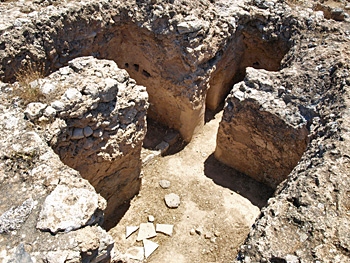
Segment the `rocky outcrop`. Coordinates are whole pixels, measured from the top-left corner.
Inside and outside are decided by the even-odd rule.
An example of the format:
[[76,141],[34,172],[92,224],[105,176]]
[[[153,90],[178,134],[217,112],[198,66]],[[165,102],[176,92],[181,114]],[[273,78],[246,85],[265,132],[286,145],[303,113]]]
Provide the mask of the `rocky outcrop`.
[[38,132],[33,130],[33,126],[29,121],[25,120],[23,111],[12,98],[12,86],[2,83],[0,96],[2,101],[0,119],[1,130],[0,143],[1,147],[0,186],[1,195],[0,210],[0,258],[1,262],[92,262],[99,262],[109,257],[114,243],[113,239],[98,224],[103,221],[103,211],[106,206],[106,202],[94,189],[87,180],[82,179],[78,172],[64,165],[53,151],[45,142]]
[[70,61],[69,65],[52,74],[45,79],[36,81],[31,84],[34,88],[38,88],[44,96],[44,101],[52,101],[45,103],[35,102],[28,105],[25,111],[26,116],[41,127],[43,135],[49,144],[60,157],[62,162],[80,172],[83,178],[87,179],[106,200],[108,204],[105,212],[107,220],[115,213],[117,207],[129,200],[139,191],[141,182],[140,180],[141,162],[140,156],[142,143],[146,132],[146,114],[148,106],[148,96],[145,87],[137,85],[134,80],[129,78],[127,71],[118,68],[114,61],[98,60],[91,57],[82,57]]

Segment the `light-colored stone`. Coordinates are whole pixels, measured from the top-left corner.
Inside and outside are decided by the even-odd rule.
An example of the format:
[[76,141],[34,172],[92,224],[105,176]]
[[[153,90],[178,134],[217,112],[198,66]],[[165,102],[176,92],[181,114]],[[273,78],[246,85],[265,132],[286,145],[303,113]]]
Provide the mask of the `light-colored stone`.
[[159,183],[160,187],[164,189],[166,189],[170,188],[171,184],[170,181],[166,180],[160,180]]
[[157,234],[155,230],[155,228],[153,223],[141,223],[140,226],[137,238],[136,240],[139,241],[150,238],[157,236]]
[[148,218],[148,222],[149,222],[153,223],[155,219],[153,215],[149,215]]
[[130,236],[139,229],[139,226],[126,226],[126,231],[125,238],[128,238]]
[[69,187],[65,185],[58,185],[55,189],[46,199],[40,213],[37,228],[43,230],[48,230],[53,233],[56,233],[60,231],[64,231],[68,232],[99,221],[101,218],[96,217],[99,207],[100,198],[98,194],[88,189]]
[[34,206],[34,202],[33,199],[27,199],[27,200],[17,207],[12,207],[0,216],[0,233],[7,233],[13,230],[15,230],[19,228],[29,216]]
[[38,102],[33,102],[28,104],[26,109],[24,113],[25,113],[26,117],[31,120],[35,120],[41,117],[42,116],[44,111],[47,106],[46,104]]
[[156,243],[149,240],[145,239],[143,241],[144,247],[145,257],[146,259],[160,246]]
[[177,208],[180,204],[180,198],[177,194],[173,193],[169,193],[171,194],[166,195],[164,199],[166,204],[169,208]]
[[159,232],[165,234],[169,236],[172,236],[174,225],[168,224],[156,224],[156,232]]
[[70,101],[79,101],[82,97],[82,93],[81,95],[80,91],[75,88],[68,88],[67,90],[62,97],[67,100]]

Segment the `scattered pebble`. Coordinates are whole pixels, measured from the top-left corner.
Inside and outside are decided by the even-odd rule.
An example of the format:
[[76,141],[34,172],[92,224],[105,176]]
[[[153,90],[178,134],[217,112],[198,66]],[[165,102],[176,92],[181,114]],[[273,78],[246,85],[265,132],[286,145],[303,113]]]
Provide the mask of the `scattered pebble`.
[[190,231],[190,235],[194,235],[196,233],[195,229],[191,229]]
[[148,218],[148,222],[149,222],[153,223],[155,219],[153,215],[149,215]]
[[205,235],[205,239],[211,239],[212,238],[212,234],[208,232],[209,233],[205,233],[204,237]]
[[165,199],[165,201],[166,205],[170,208],[175,208],[179,207],[180,203],[180,198],[177,194],[173,193],[166,195],[164,199]]
[[171,185],[170,181],[166,180],[161,180],[160,179],[159,184],[161,187],[161,188],[166,189],[170,188],[170,184]]
[[203,231],[202,227],[197,227],[195,230],[195,232],[199,235],[200,235],[204,232]]

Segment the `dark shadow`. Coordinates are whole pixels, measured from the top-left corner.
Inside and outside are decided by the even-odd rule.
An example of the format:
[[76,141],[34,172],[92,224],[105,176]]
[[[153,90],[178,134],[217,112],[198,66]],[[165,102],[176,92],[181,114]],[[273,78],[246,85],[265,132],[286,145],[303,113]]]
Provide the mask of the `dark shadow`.
[[105,220],[102,225],[103,229],[104,229],[107,231],[108,231],[117,225],[126,213],[130,207],[130,201],[128,201],[126,202],[117,208],[115,212],[107,218],[105,218]]
[[169,146],[165,152],[161,154],[164,156],[176,154],[177,153],[184,149],[187,144],[182,139],[179,132],[164,125],[152,119],[147,118],[147,132],[145,138],[143,142],[143,148],[150,150],[159,150],[159,145],[164,144],[165,141]]
[[224,106],[224,101],[222,101],[220,105],[214,110],[212,110],[208,108],[206,108],[205,113],[205,123],[207,123],[214,119],[215,119],[215,115],[221,111],[223,110]]
[[227,188],[246,198],[254,205],[260,208],[260,209],[266,205],[268,200],[274,193],[274,189],[271,188],[261,183],[256,181],[250,177],[239,172],[234,169],[223,164],[214,158],[214,154],[211,154],[205,162],[204,167],[204,171],[206,176],[211,179],[217,184]]

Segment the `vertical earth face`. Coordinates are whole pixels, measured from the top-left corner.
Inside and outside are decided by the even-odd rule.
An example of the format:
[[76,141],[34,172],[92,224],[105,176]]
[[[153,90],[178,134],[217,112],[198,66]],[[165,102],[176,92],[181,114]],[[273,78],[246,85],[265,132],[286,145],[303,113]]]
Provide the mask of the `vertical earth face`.
[[289,174],[299,161],[307,146],[308,142],[308,136],[307,121],[301,114],[296,106],[284,101],[282,97],[284,92],[281,88],[281,84],[276,80],[279,73],[247,68],[245,80],[235,85],[226,100],[223,117],[219,128],[215,153],[216,158],[226,164],[249,176],[274,188],[287,178]]
[[[244,262],[346,262],[349,258],[348,152],[349,30],[348,4],[344,2],[320,3],[287,3],[283,1],[94,1],[84,2],[72,0],[64,4],[53,1],[3,1],[0,5],[0,69],[2,105],[1,110],[3,153],[1,160],[1,187],[9,198],[1,208],[1,230],[12,235],[0,240],[4,245],[10,243],[13,250],[5,249],[6,262],[24,256],[52,263],[58,254],[68,261],[100,262],[109,257],[113,242],[105,231],[95,224],[101,224],[103,209],[109,219],[118,207],[138,192],[141,182],[139,178],[141,169],[140,152],[146,129],[146,110],[148,117],[180,132],[184,141],[189,142],[204,125],[206,108],[217,110],[226,98],[223,117],[218,131],[215,157],[224,163],[276,189],[275,196],[270,199],[238,254],[229,259]],[[62,214],[75,202],[81,205],[81,219],[62,227],[62,222],[51,223],[50,200],[65,203]],[[24,108],[16,89],[26,92],[38,89],[42,94]],[[30,65],[44,65],[45,69],[36,80],[30,79]],[[26,194],[17,200],[8,185]],[[16,222],[5,223],[17,211],[23,211]],[[69,239],[74,240],[73,246],[54,247]],[[61,189],[82,194],[66,197]],[[37,245],[24,247],[19,243],[24,235],[27,243]],[[56,243],[45,230],[63,239]],[[60,157],[61,163],[44,142],[48,143]],[[87,208],[79,198],[90,198]],[[95,194],[95,190],[107,200],[107,209],[102,198]],[[88,244],[83,242],[86,236],[95,241]],[[27,76],[19,76],[27,68]]]

